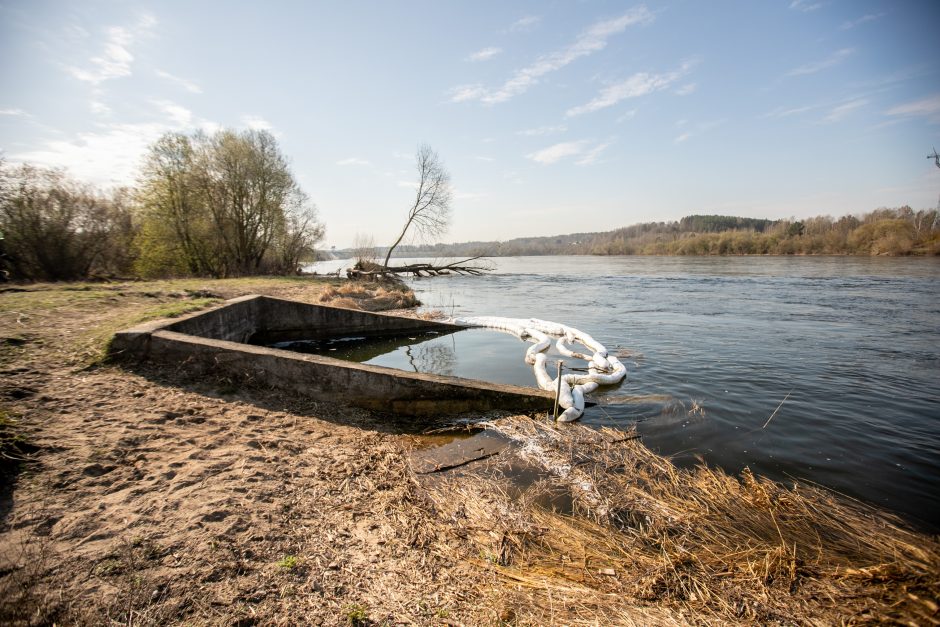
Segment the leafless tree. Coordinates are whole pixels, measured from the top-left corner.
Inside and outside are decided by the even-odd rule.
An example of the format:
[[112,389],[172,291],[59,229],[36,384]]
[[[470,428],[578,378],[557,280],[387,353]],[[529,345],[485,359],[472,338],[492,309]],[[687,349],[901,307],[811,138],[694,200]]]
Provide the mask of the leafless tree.
[[354,256],[357,262],[361,264],[367,262],[375,264],[377,254],[374,236],[357,233],[354,238],[352,246]]
[[387,268],[393,251],[401,242],[410,229],[414,230],[416,235],[425,238],[429,238],[443,234],[449,226],[451,211],[452,189],[449,174],[443,165],[437,153],[428,144],[421,144],[416,152],[416,164],[419,176],[414,203],[409,210],[405,224],[399,236],[388,249],[383,265]]

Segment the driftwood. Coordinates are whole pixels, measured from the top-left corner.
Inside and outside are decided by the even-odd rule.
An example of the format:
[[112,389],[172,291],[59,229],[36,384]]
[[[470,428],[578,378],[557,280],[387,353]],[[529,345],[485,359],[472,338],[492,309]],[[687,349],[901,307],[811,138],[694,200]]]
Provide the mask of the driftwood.
[[383,266],[371,263],[364,264],[360,263],[354,267],[347,270],[347,277],[351,279],[381,279],[390,278],[402,274],[411,274],[417,277],[446,275],[453,274],[480,275],[492,269],[484,265],[473,265],[468,263],[481,259],[481,255],[443,265],[436,265],[428,263],[420,263],[401,266]]

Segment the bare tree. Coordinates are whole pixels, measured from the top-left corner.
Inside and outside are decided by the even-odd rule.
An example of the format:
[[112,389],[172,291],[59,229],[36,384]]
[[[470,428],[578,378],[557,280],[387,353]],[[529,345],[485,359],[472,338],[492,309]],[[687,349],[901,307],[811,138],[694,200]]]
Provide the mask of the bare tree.
[[393,251],[401,242],[409,230],[413,229],[419,237],[429,238],[443,234],[449,226],[451,210],[452,189],[449,174],[443,165],[437,153],[428,144],[421,144],[416,152],[416,162],[419,178],[414,202],[409,211],[404,227],[395,242],[389,247],[383,265],[387,268]]
[[377,253],[374,239],[372,235],[368,235],[357,233],[352,241],[353,253],[358,263],[362,264],[366,262],[375,263]]

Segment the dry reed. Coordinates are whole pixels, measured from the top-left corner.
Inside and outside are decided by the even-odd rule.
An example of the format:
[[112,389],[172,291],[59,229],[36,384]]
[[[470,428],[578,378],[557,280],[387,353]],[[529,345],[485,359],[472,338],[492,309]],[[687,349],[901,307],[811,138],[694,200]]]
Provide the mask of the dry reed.
[[[529,623],[702,624],[857,624],[861,623],[938,624],[937,598],[940,593],[940,548],[936,539],[910,530],[892,516],[811,485],[783,486],[745,471],[739,478],[703,465],[684,471],[621,431],[572,425],[560,427],[521,416],[487,424],[519,445],[488,464],[432,483],[428,487],[431,500],[456,534],[470,541],[470,559],[496,572],[517,597],[516,621]],[[546,476],[517,498],[511,498],[511,465],[522,462],[542,468]],[[573,497],[573,513],[558,513],[538,505],[541,492],[565,490]]]

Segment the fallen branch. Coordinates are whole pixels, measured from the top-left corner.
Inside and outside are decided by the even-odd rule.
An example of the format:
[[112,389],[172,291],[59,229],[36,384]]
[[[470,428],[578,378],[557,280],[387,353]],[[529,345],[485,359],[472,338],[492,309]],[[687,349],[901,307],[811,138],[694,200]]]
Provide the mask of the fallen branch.
[[492,269],[482,264],[477,265],[469,263],[482,258],[481,255],[442,265],[436,265],[428,263],[419,263],[402,266],[381,266],[377,264],[358,264],[354,267],[347,270],[347,277],[351,279],[364,278],[386,278],[403,274],[411,274],[417,277],[459,274],[479,276]]

